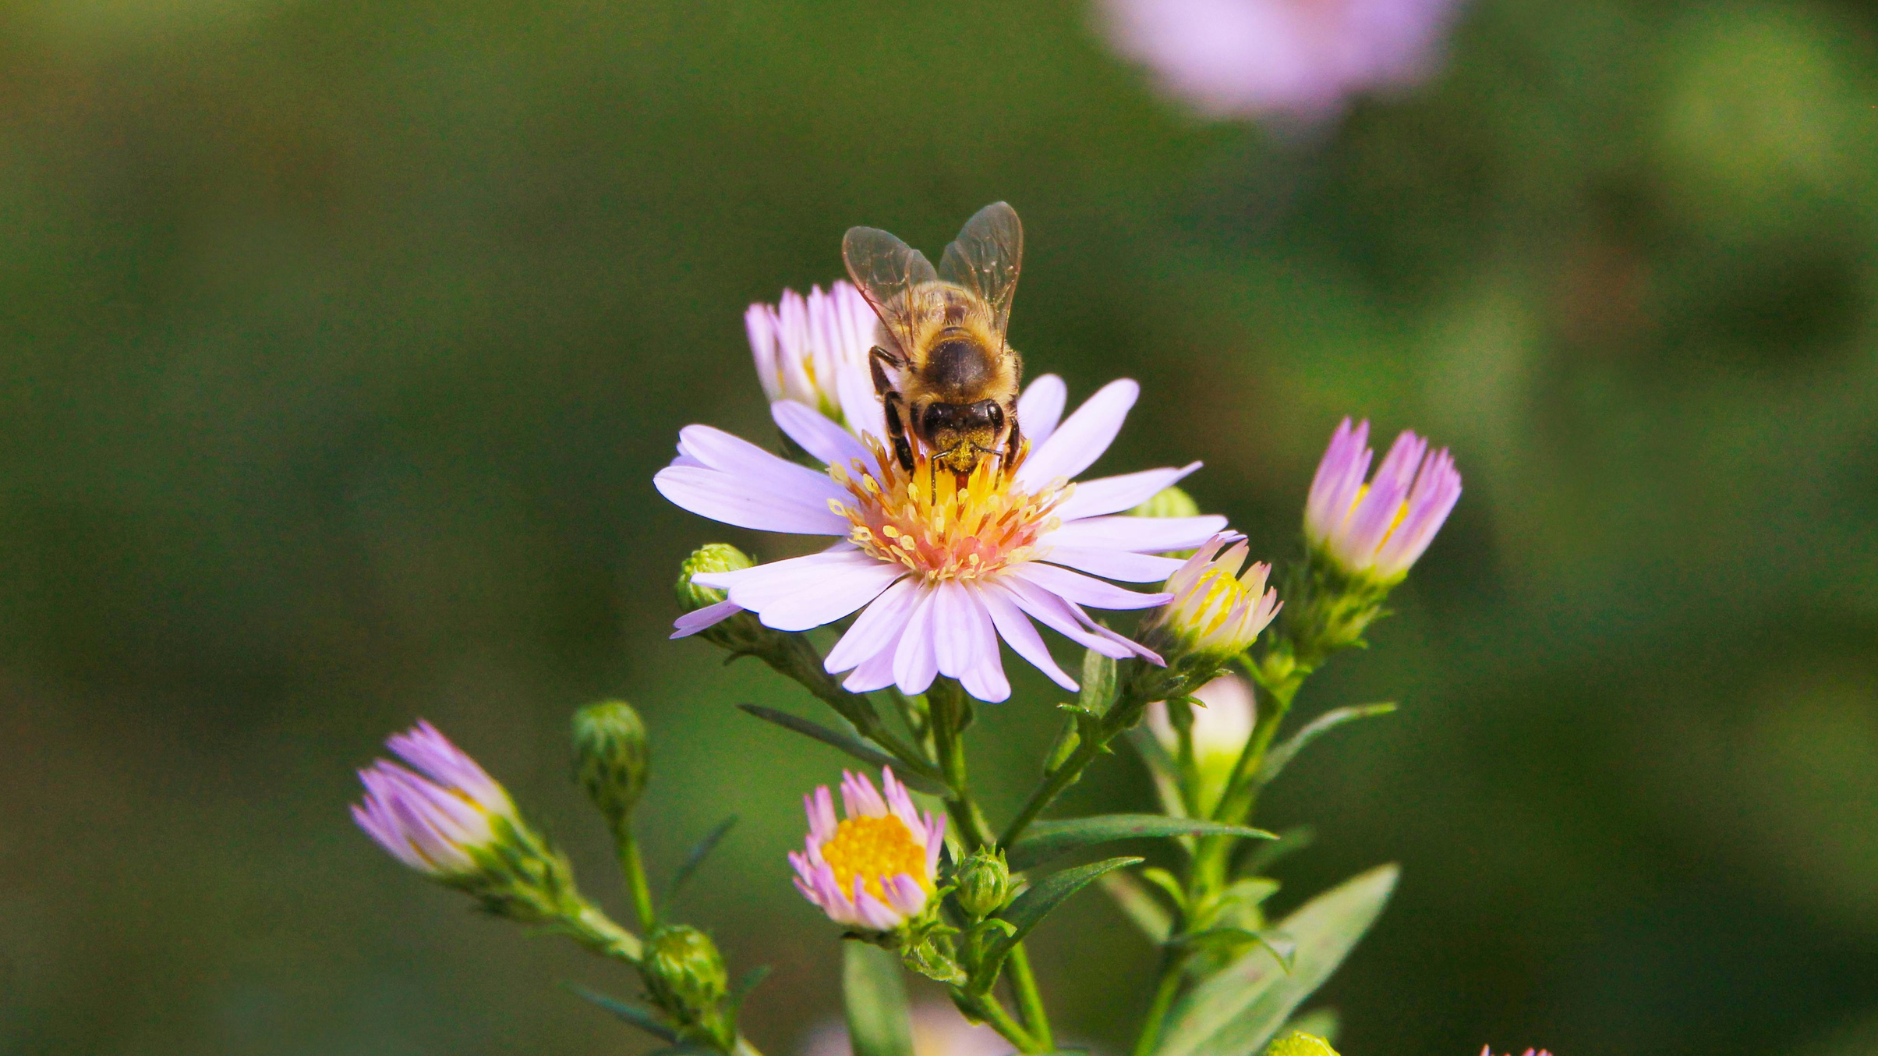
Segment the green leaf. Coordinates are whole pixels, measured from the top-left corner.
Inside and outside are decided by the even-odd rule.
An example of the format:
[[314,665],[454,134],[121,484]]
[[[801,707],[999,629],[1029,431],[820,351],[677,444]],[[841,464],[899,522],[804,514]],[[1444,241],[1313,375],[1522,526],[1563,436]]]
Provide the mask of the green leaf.
[[722,821],[693,847],[668,884],[663,902],[668,903],[676,896],[702,863],[728,834],[738,821],[737,815],[731,815]]
[[1315,830],[1311,826],[1301,825],[1282,831],[1277,840],[1256,845],[1246,859],[1243,871],[1256,874],[1263,871],[1281,859],[1311,846],[1315,840]]
[[1103,888],[1135,925],[1140,928],[1149,940],[1157,945],[1164,943],[1172,932],[1173,922],[1172,914],[1158,901],[1139,878],[1124,872],[1112,872],[1101,877],[1100,882]]
[[1393,701],[1332,709],[1317,717],[1280,745],[1270,750],[1258,772],[1256,780],[1261,785],[1272,781],[1301,750],[1322,734],[1344,724],[1393,712],[1398,707]]
[[1276,839],[1275,834],[1254,828],[1196,819],[1185,819],[1145,814],[1113,814],[1065,820],[1035,822],[1007,852],[1009,866],[1015,870],[1026,869],[1066,853],[1092,845],[1126,839],[1183,836],[1232,835],[1247,838]]
[[1093,650],[1086,650],[1081,671],[1082,676],[1079,703],[1092,714],[1105,715],[1116,694],[1117,682],[1117,661]]
[[1252,950],[1194,988],[1174,1008],[1154,1056],[1239,1056],[1260,1050],[1306,998],[1327,980],[1382,911],[1395,885],[1400,869],[1391,864],[1367,872],[1312,900],[1274,928],[1296,943],[1293,965],[1288,974],[1264,949]]
[[743,974],[731,991],[730,998],[733,1006],[740,1006],[744,999],[772,973],[772,965],[761,965],[753,968]]
[[984,962],[986,966],[984,983],[994,979],[996,969],[1014,946],[1019,942],[1051,912],[1071,896],[1106,873],[1142,862],[1140,857],[1117,857],[1052,874],[1029,888],[999,914],[998,918],[1011,925],[1010,932],[999,937],[988,951]]
[[1288,974],[1295,964],[1296,944],[1282,934],[1270,932],[1259,932],[1231,926],[1217,926],[1206,930],[1177,937],[1170,941],[1170,945],[1226,949],[1255,944],[1261,946],[1277,959]]
[[676,1032],[662,1021],[652,1011],[608,996],[574,983],[562,983],[565,989],[607,1011],[621,1019],[668,1043],[676,1043],[678,1039]]
[[836,731],[798,716],[767,707],[745,703],[737,706],[742,710],[756,717],[822,742],[876,767],[892,767],[897,777],[911,789],[935,796],[945,796],[949,791],[935,775],[869,745],[856,737]]
[[863,942],[851,940],[843,943],[844,953],[843,982],[847,1024],[854,1056],[913,1056],[912,1033],[907,995],[899,958],[890,951]]

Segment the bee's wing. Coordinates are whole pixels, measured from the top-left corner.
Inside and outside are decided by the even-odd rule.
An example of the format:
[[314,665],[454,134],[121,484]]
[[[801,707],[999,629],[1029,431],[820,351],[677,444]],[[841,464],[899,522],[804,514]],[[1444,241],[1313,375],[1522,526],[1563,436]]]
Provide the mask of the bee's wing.
[[892,234],[875,228],[853,227],[844,236],[843,255],[850,277],[885,325],[898,346],[895,351],[903,355],[911,355],[916,331],[914,323],[915,299],[909,295],[913,289],[938,279],[931,263],[920,253]]
[[997,202],[982,209],[966,223],[955,240],[946,248],[938,270],[942,279],[960,286],[980,297],[992,310],[994,331],[1002,338],[1007,327],[1012,302],[1020,271],[1022,254],[1022,228],[1016,212],[1006,202]]

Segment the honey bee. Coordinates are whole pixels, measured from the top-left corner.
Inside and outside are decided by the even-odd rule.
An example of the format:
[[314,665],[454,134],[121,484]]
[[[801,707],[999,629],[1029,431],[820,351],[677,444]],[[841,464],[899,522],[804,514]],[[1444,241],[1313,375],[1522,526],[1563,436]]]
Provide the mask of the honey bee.
[[909,433],[930,451],[932,462],[962,476],[971,473],[985,456],[999,455],[1009,467],[1023,443],[1015,409],[1021,378],[1021,359],[1006,340],[1006,330],[1021,263],[1023,234],[1016,212],[1002,201],[975,213],[945,250],[936,272],[925,256],[885,230],[854,226],[845,235],[842,252],[850,276],[880,319],[869,360],[873,384],[882,401],[888,433],[898,462],[910,473],[916,465]]

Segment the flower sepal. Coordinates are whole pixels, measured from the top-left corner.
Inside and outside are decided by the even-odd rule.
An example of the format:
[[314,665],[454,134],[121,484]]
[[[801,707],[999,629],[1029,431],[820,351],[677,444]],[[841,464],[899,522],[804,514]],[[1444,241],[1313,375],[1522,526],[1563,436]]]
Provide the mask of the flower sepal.
[[924,911],[885,931],[853,929],[843,933],[843,938],[878,946],[898,954],[906,968],[942,984],[960,986],[967,984],[968,975],[959,963],[953,939],[960,934],[959,929],[945,922],[939,910],[943,898],[955,890],[950,884],[937,889]]

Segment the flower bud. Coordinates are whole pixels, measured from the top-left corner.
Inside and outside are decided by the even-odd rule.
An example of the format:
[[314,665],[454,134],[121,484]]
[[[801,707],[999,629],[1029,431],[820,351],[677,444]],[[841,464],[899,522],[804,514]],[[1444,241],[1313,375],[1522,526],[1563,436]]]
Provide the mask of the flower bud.
[[755,561],[731,544],[710,543],[696,550],[683,562],[676,586],[677,599],[685,612],[692,612],[727,601],[727,594],[723,590],[694,585],[691,580],[696,574],[727,572],[754,567]]
[[638,713],[624,701],[603,701],[577,711],[572,722],[577,780],[594,804],[616,829],[626,821],[642,794],[649,772],[649,755],[646,729]]
[[1179,755],[1178,721],[1187,723],[1200,785],[1194,794],[1201,816],[1207,816],[1223,794],[1230,775],[1253,732],[1257,712],[1252,685],[1239,675],[1227,674],[1213,679],[1192,693],[1200,706],[1162,701],[1151,702],[1146,715],[1147,727],[1169,756]]
[[1266,1056],[1338,1056],[1334,1049],[1322,1038],[1312,1035],[1294,1031],[1274,1041],[1267,1050]]
[[1315,557],[1324,559],[1353,580],[1386,588],[1400,582],[1432,541],[1461,496],[1461,479],[1448,450],[1430,451],[1428,441],[1407,430],[1398,437],[1373,477],[1364,481],[1374,452],[1367,445],[1369,422],[1353,426],[1347,417],[1340,423],[1317,470],[1308,497],[1304,523],[1306,539]]
[[959,868],[956,877],[956,898],[960,908],[972,919],[977,920],[990,916],[1003,906],[1010,893],[1010,878],[1003,852],[981,849],[971,854]]
[[662,1010],[689,1033],[699,1032],[729,1044],[721,1005],[728,992],[728,974],[721,955],[708,934],[682,923],[662,926],[647,939],[640,971],[649,993]]
[[1176,486],[1168,486],[1127,513],[1136,516],[1166,518],[1198,516],[1201,512],[1195,500],[1182,489]]
[[1220,666],[1248,648],[1281,607],[1275,591],[1266,589],[1270,566],[1256,562],[1239,574],[1248,552],[1242,535],[1227,533],[1214,536],[1168,579],[1165,589],[1174,598],[1147,618],[1143,641],[1166,658],[1170,671],[1179,674],[1195,687],[1210,679]]

